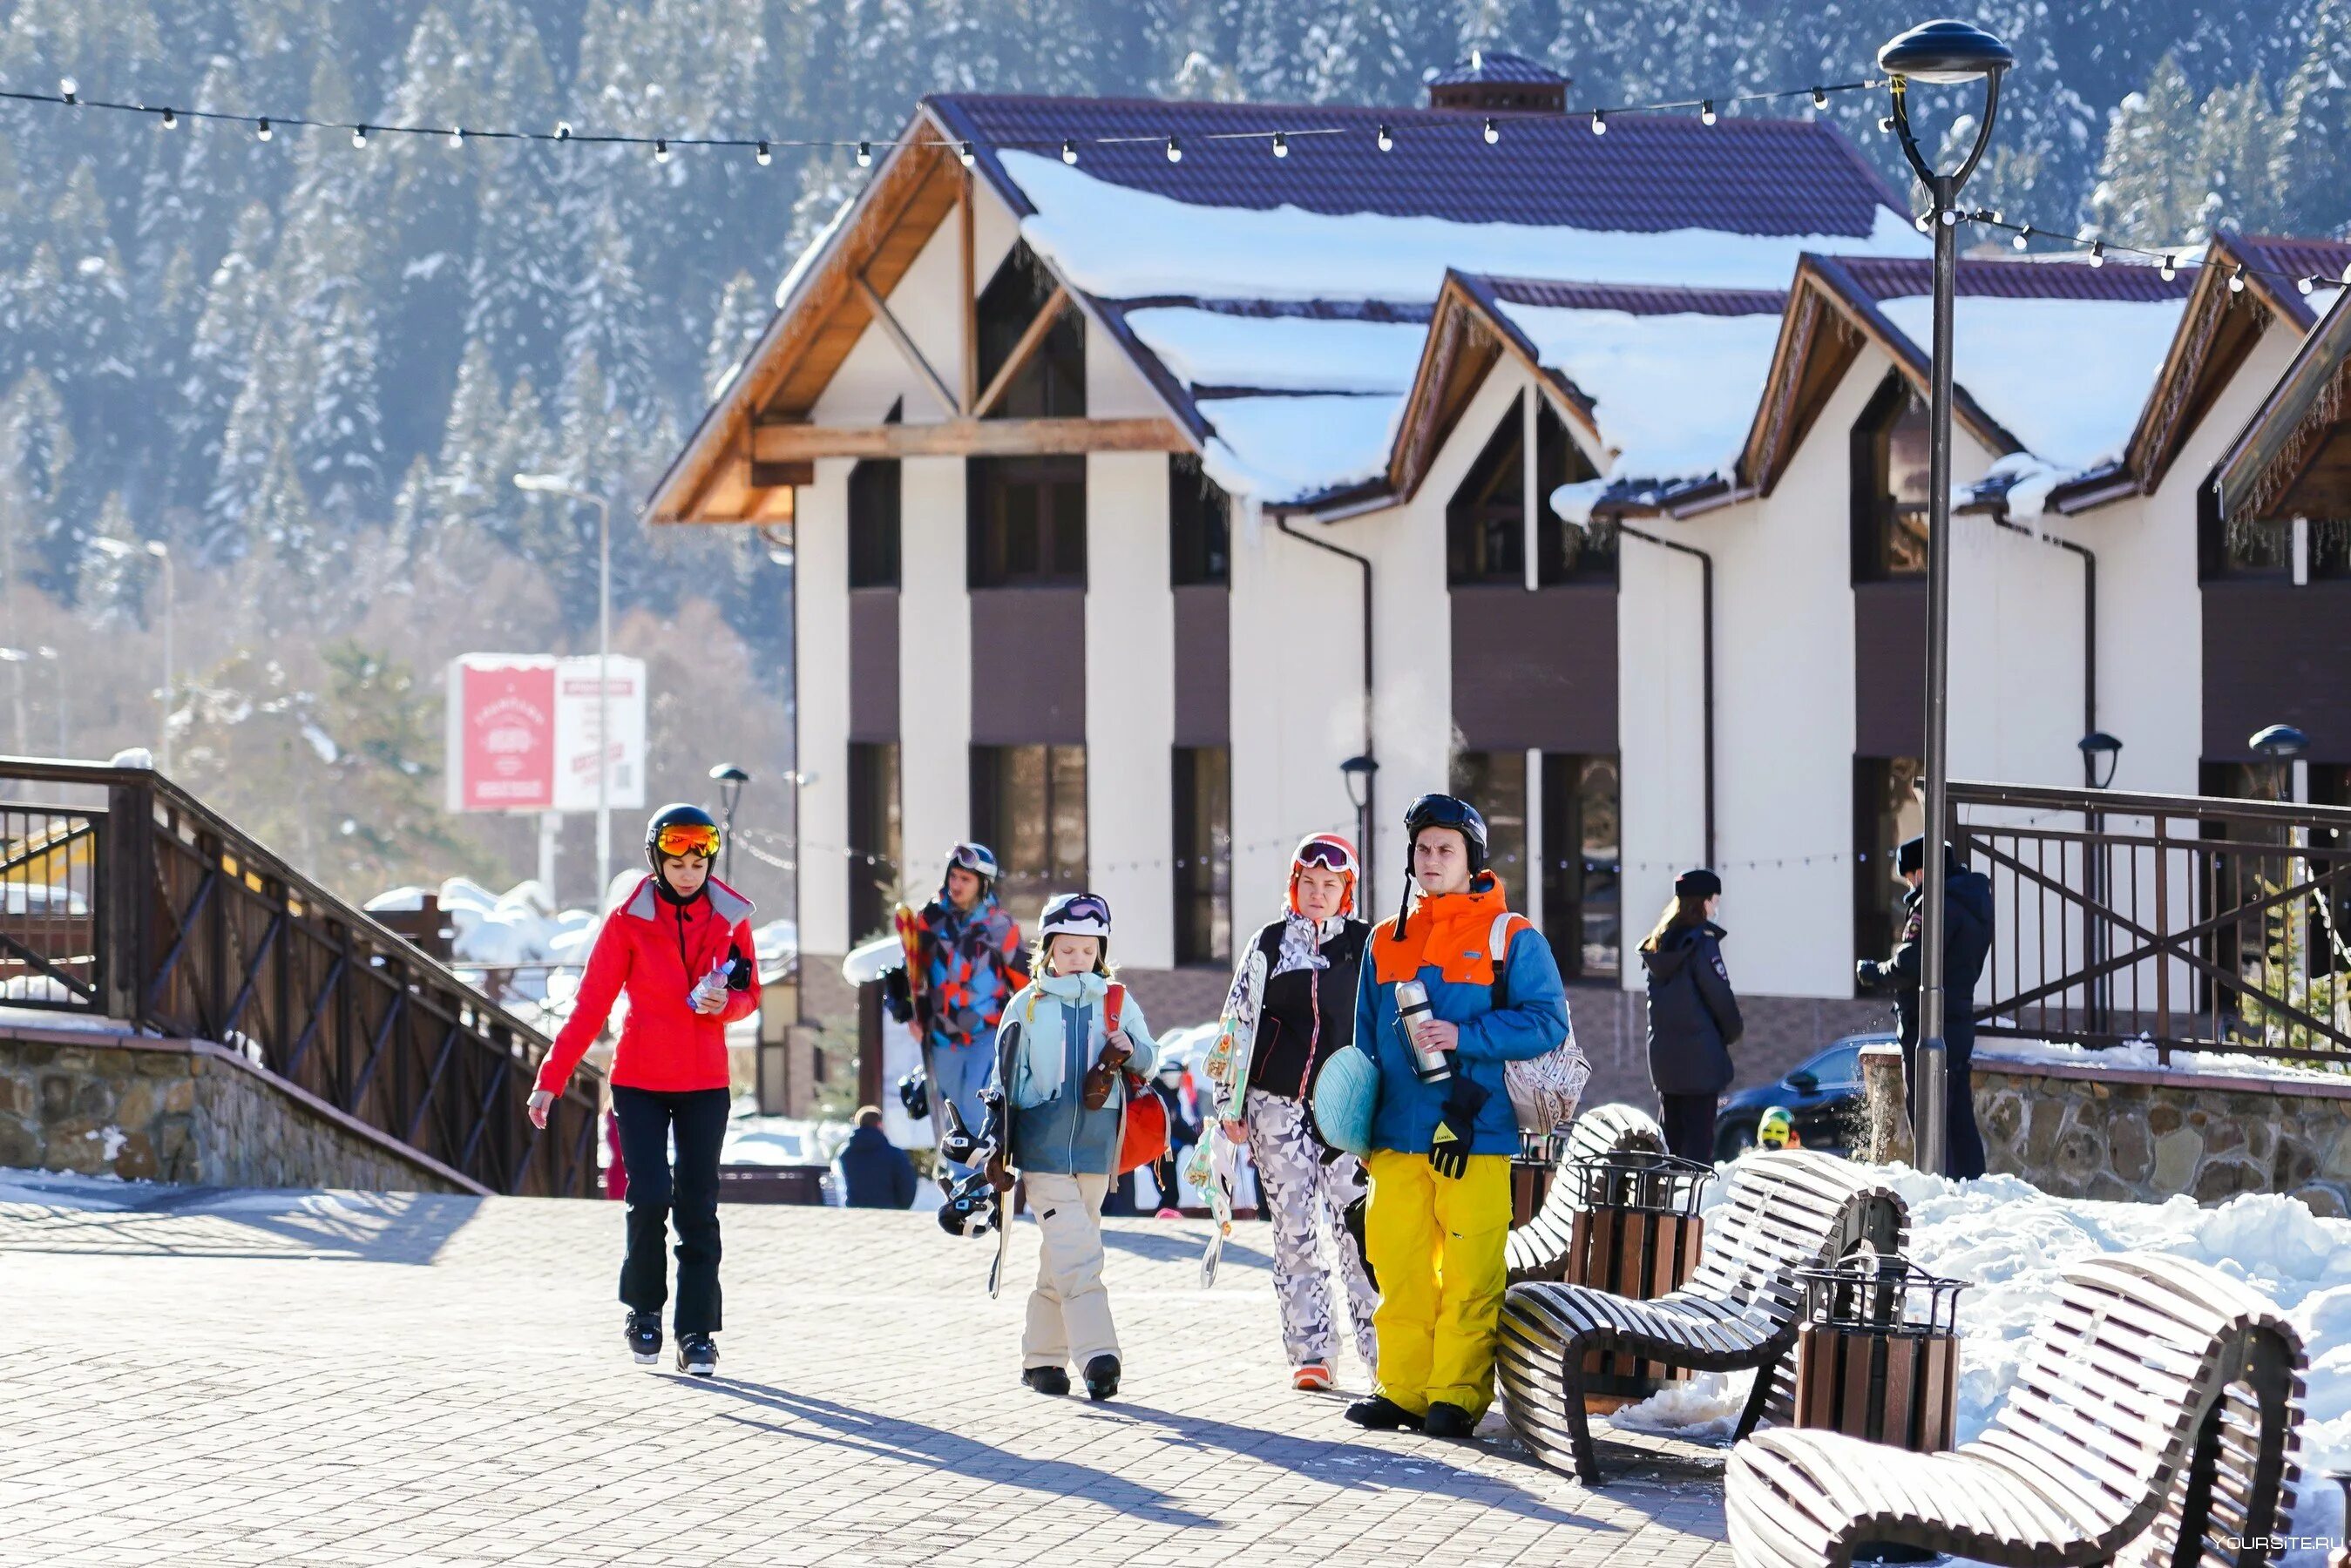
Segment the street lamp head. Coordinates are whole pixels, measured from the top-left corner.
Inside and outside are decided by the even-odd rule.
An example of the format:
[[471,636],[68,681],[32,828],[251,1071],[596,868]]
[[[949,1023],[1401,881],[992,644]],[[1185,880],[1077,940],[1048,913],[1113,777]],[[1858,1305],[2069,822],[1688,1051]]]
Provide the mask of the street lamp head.
[[749,782],[750,776],[747,772],[731,763],[721,763],[711,768],[707,775],[716,782],[739,786]]
[[2124,743],[2117,738],[2103,731],[2094,731],[2083,737],[2077,743],[2092,771],[2093,787],[2104,789],[2111,782],[2118,765],[2118,756]]
[[2278,723],[2267,726],[2252,734],[2248,741],[2249,748],[2273,761],[2288,761],[2299,756],[2307,750],[2308,741],[2304,732],[2289,724]]
[[2015,65],[2014,52],[1998,37],[1970,23],[1945,17],[1914,26],[1884,45],[1876,55],[1879,69],[1887,75],[1938,85],[1959,84],[2000,75]]
[[1372,775],[1375,774],[1379,765],[1375,760],[1368,755],[1356,755],[1342,761],[1340,766],[1352,803],[1360,810],[1368,799]]

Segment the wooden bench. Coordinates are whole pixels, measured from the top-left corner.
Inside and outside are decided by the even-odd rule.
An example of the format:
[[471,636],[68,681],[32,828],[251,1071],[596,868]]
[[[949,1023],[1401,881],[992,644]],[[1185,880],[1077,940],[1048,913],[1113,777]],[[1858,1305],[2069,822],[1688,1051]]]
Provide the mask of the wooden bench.
[[1602,1480],[1583,1397],[1587,1352],[1621,1351],[1669,1366],[1712,1373],[1754,1369],[1757,1379],[1735,1434],[1747,1437],[1771,1407],[1783,1420],[1792,1407],[1792,1348],[1800,1327],[1805,1293],[1792,1271],[1834,1259],[1864,1242],[1880,1251],[1899,1251],[1907,1235],[1907,1210],[1897,1194],[1876,1182],[1872,1169],[1814,1151],[1785,1150],[1751,1155],[1742,1161],[1723,1201],[1711,1211],[1698,1267],[1685,1288],[1650,1301],[1634,1301],[1586,1287],[1540,1282],[1510,1286],[1501,1312],[1498,1374],[1508,1417],[1516,1432],[1546,1464],[1570,1469],[1587,1486]]
[[1726,1479],[1729,1540],[1740,1568],[1844,1568],[1861,1542],[1894,1542],[2017,1568],[2064,1568],[2112,1562],[2137,1568],[2252,1568],[2273,1562],[2294,1501],[2304,1358],[2299,1337],[2268,1301],[2214,1270],[2171,1255],[2136,1253],[2095,1257],[2067,1271],[2053,1321],[2039,1331],[2011,1396],[1983,1436],[1952,1452],[1916,1454],[1833,1433],[1792,1429],[1766,1432],[1732,1452]]
[[1623,1103],[1597,1106],[1576,1117],[1570,1126],[1543,1207],[1526,1223],[1511,1231],[1505,1245],[1509,1280],[1513,1284],[1531,1280],[1559,1280],[1572,1247],[1575,1216],[1583,1208],[1573,1168],[1580,1161],[1611,1153],[1644,1150],[1665,1153],[1664,1135],[1656,1123],[1645,1113]]

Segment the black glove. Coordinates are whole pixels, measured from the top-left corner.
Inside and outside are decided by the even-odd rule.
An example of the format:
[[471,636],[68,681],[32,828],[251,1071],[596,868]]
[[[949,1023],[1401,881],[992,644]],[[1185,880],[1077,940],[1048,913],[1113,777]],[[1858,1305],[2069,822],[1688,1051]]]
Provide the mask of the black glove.
[[1439,1124],[1433,1136],[1429,1158],[1438,1176],[1457,1179],[1466,1174],[1475,1132],[1476,1116],[1489,1097],[1489,1092],[1457,1069],[1452,1077]]
[[1857,989],[1865,992],[1875,991],[1880,985],[1879,966],[1876,961],[1864,960],[1855,961],[1855,973]]

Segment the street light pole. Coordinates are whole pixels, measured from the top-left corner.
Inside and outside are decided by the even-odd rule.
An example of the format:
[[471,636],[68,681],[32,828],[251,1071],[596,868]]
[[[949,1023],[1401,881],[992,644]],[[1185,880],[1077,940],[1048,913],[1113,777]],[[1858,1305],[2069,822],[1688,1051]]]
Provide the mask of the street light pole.
[[575,488],[558,475],[518,473],[513,477],[516,486],[527,492],[559,495],[577,503],[593,505],[599,514],[599,626],[597,715],[597,908],[601,911],[611,884],[610,788],[609,664],[611,631],[610,507],[604,497]]
[[710,769],[708,776],[719,784],[722,795],[724,840],[724,880],[733,886],[732,858],[735,846],[735,818],[741,794],[750,776],[746,771],[731,763],[720,763]]
[[[1914,1127],[1917,1168],[1940,1175],[1947,1168],[1948,1063],[1945,1033],[1949,639],[1953,324],[1957,251],[1957,194],[1986,151],[1996,117],[2001,76],[2014,62],[2013,51],[1987,31],[1948,18],[1913,27],[1879,50],[1878,66],[1890,78],[1893,118],[1906,157],[1928,192],[1934,244],[1930,414],[1930,473],[1925,736],[1925,852],[1922,857],[1920,1003],[1914,1071]],[[1939,173],[1928,163],[1911,130],[1907,92],[1909,81],[1957,84],[1983,79],[1986,100],[1972,148],[1955,172]]]

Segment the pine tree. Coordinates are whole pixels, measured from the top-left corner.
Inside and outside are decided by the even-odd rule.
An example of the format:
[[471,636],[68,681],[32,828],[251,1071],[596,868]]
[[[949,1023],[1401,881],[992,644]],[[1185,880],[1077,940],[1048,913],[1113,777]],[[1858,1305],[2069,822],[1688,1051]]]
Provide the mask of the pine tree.
[[384,479],[385,453],[377,394],[378,338],[364,295],[353,288],[336,293],[323,323],[308,322],[298,360],[306,371],[300,383],[307,391],[293,432],[294,451],[322,510],[342,516],[376,514]]
[[173,498],[192,503],[202,499],[220,464],[223,441],[231,412],[252,373],[251,355],[265,302],[266,255],[274,239],[269,210],[258,202],[248,204],[238,216],[228,247],[209,280],[171,418],[175,453]]
[[99,548],[93,541],[100,539],[138,550],[142,545],[120,491],[108,492],[78,560],[75,598],[79,611],[100,628],[139,618],[154,566],[153,559],[142,554]]
[[2088,201],[2092,221],[2105,236],[2138,244],[2177,244],[2197,223],[2205,192],[2194,92],[2175,57],[2168,53],[2158,64],[2145,91],[2127,95],[2113,115],[2098,174],[2098,184]]
[[12,593],[31,578],[56,588],[70,581],[72,559],[58,549],[73,538],[60,513],[74,454],[74,442],[64,403],[54,383],[37,368],[26,370],[0,402],[0,593]]
[[2305,234],[2335,234],[2351,221],[2351,0],[2319,0],[2308,28],[2308,48],[2282,91],[2271,181],[2281,202],[2280,229]]
[[2201,239],[2224,221],[2240,231],[2264,232],[2279,226],[2284,203],[2275,183],[2275,122],[2262,77],[2258,71],[2244,83],[2215,89],[2200,106],[2197,167],[2203,191],[2196,224],[2185,232],[2188,238]]
[[736,373],[744,356],[773,314],[772,291],[762,288],[747,271],[738,271],[728,280],[720,295],[705,354],[703,390],[714,400],[725,383]]

